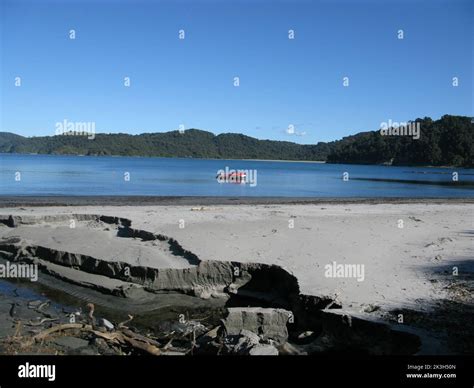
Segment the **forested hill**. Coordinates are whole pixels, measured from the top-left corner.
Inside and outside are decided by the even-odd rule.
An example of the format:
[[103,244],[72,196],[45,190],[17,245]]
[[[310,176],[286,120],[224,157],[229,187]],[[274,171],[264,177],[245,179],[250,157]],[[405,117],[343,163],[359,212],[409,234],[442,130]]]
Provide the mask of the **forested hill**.
[[110,155],[241,159],[264,159],[314,161],[327,161],[333,163],[377,164],[386,163],[397,165],[469,166],[474,166],[474,125],[469,117],[444,115],[441,119],[435,121],[429,118],[417,119],[411,123],[420,127],[419,139],[412,136],[389,135],[383,136],[379,131],[363,132],[334,142],[305,145],[282,141],[260,140],[245,135],[228,133],[217,135],[205,131],[194,129],[187,130],[183,133],[176,131],[161,133],[147,133],[139,135],[117,134],[96,134],[92,141],[87,136],[63,135],[28,138],[6,132],[0,132],[0,153],[74,154],[83,155]]
[[469,167],[474,166],[474,125],[470,117],[445,115],[441,119],[434,121],[430,118],[413,120],[412,125],[418,125],[420,129],[419,138],[415,140],[414,136],[381,135],[380,131],[365,132],[352,136],[346,137],[339,141],[333,143],[327,161],[334,163],[374,164],[389,163],[396,165],[460,166]]
[[302,145],[290,142],[265,140],[260,140],[240,134],[234,134],[230,133],[217,135],[201,130],[191,129],[183,132],[175,131],[163,133],[147,133],[138,135],[118,134],[96,134],[94,140],[88,139],[87,135],[63,135],[28,138],[5,132],[0,132],[0,152],[7,153],[71,154],[88,155],[100,155],[145,156],[170,157],[217,158],[242,159],[269,159],[310,161],[311,160],[326,160],[329,150],[327,143],[320,143],[316,145]]

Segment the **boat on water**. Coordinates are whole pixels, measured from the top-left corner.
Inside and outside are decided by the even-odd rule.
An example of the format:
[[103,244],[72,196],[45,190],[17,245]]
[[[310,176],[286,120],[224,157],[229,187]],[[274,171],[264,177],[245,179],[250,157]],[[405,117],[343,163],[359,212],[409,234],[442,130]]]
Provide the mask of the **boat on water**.
[[229,172],[225,172],[223,171],[218,173],[216,176],[217,181],[220,183],[247,183],[247,174],[244,172],[235,171]]

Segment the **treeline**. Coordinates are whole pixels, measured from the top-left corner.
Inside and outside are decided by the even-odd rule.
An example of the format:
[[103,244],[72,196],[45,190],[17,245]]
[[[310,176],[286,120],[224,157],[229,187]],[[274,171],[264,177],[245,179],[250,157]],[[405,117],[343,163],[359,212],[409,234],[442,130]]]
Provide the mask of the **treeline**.
[[282,141],[260,140],[245,135],[232,133],[217,135],[201,130],[191,129],[184,132],[148,133],[139,135],[117,134],[96,134],[94,140],[89,140],[86,136],[64,135],[28,138],[6,132],[0,132],[0,153],[11,153],[67,154],[100,156],[105,155],[140,156],[239,159],[264,159],[314,161],[325,161],[333,163],[413,165],[455,166],[474,167],[474,125],[469,117],[444,115],[441,119],[434,121],[430,118],[418,119],[411,123],[420,127],[419,139],[408,136],[382,136],[380,131],[364,132],[332,142],[313,145],[303,145]]
[[411,136],[388,135],[384,136],[378,131],[367,132],[347,137],[332,144],[332,148],[327,158],[327,162],[336,163],[375,164],[411,165],[460,166],[469,167],[474,166],[474,125],[469,117],[444,115],[441,119],[434,121],[430,118],[416,119],[409,125],[418,127],[420,131],[418,140]]
[[195,129],[191,129],[183,132],[175,131],[163,133],[147,133],[138,135],[118,134],[96,134],[93,140],[88,139],[86,135],[63,135],[26,138],[7,132],[0,133],[0,152],[7,153],[71,154],[100,156],[107,155],[169,157],[210,158],[300,160],[308,161],[315,160],[326,160],[329,150],[324,142],[317,145],[302,145],[290,142],[265,140],[260,140],[240,134],[227,134],[215,135],[209,132]]

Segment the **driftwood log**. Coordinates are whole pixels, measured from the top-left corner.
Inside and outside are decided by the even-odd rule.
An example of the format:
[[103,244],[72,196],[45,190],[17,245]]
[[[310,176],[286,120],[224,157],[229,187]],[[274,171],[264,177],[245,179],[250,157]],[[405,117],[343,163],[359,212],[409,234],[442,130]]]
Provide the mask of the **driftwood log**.
[[90,324],[72,323],[67,324],[62,324],[54,326],[37,334],[32,337],[29,343],[44,341],[49,336],[55,333],[67,330],[78,330],[90,333],[97,337],[116,344],[126,345],[152,355],[160,355],[161,351],[159,347],[159,343],[145,336],[136,333],[126,328],[110,333],[97,331]]

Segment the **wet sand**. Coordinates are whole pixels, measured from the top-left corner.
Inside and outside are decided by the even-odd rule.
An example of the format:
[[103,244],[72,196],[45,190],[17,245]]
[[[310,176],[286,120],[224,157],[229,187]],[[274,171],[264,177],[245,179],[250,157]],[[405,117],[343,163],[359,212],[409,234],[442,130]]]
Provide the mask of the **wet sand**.
[[31,196],[0,196],[0,208],[7,207],[9,208],[31,206],[141,206],[176,206],[180,205],[187,206],[232,205],[240,205],[244,204],[251,205],[304,204],[405,204],[413,203],[444,204],[458,203],[474,204],[474,198],[406,198],[402,197],[398,198],[372,198],[352,197],[342,198],[338,197],[332,198],[296,197],[227,197],[175,196],[171,197],[167,196],[43,196],[39,197]]

